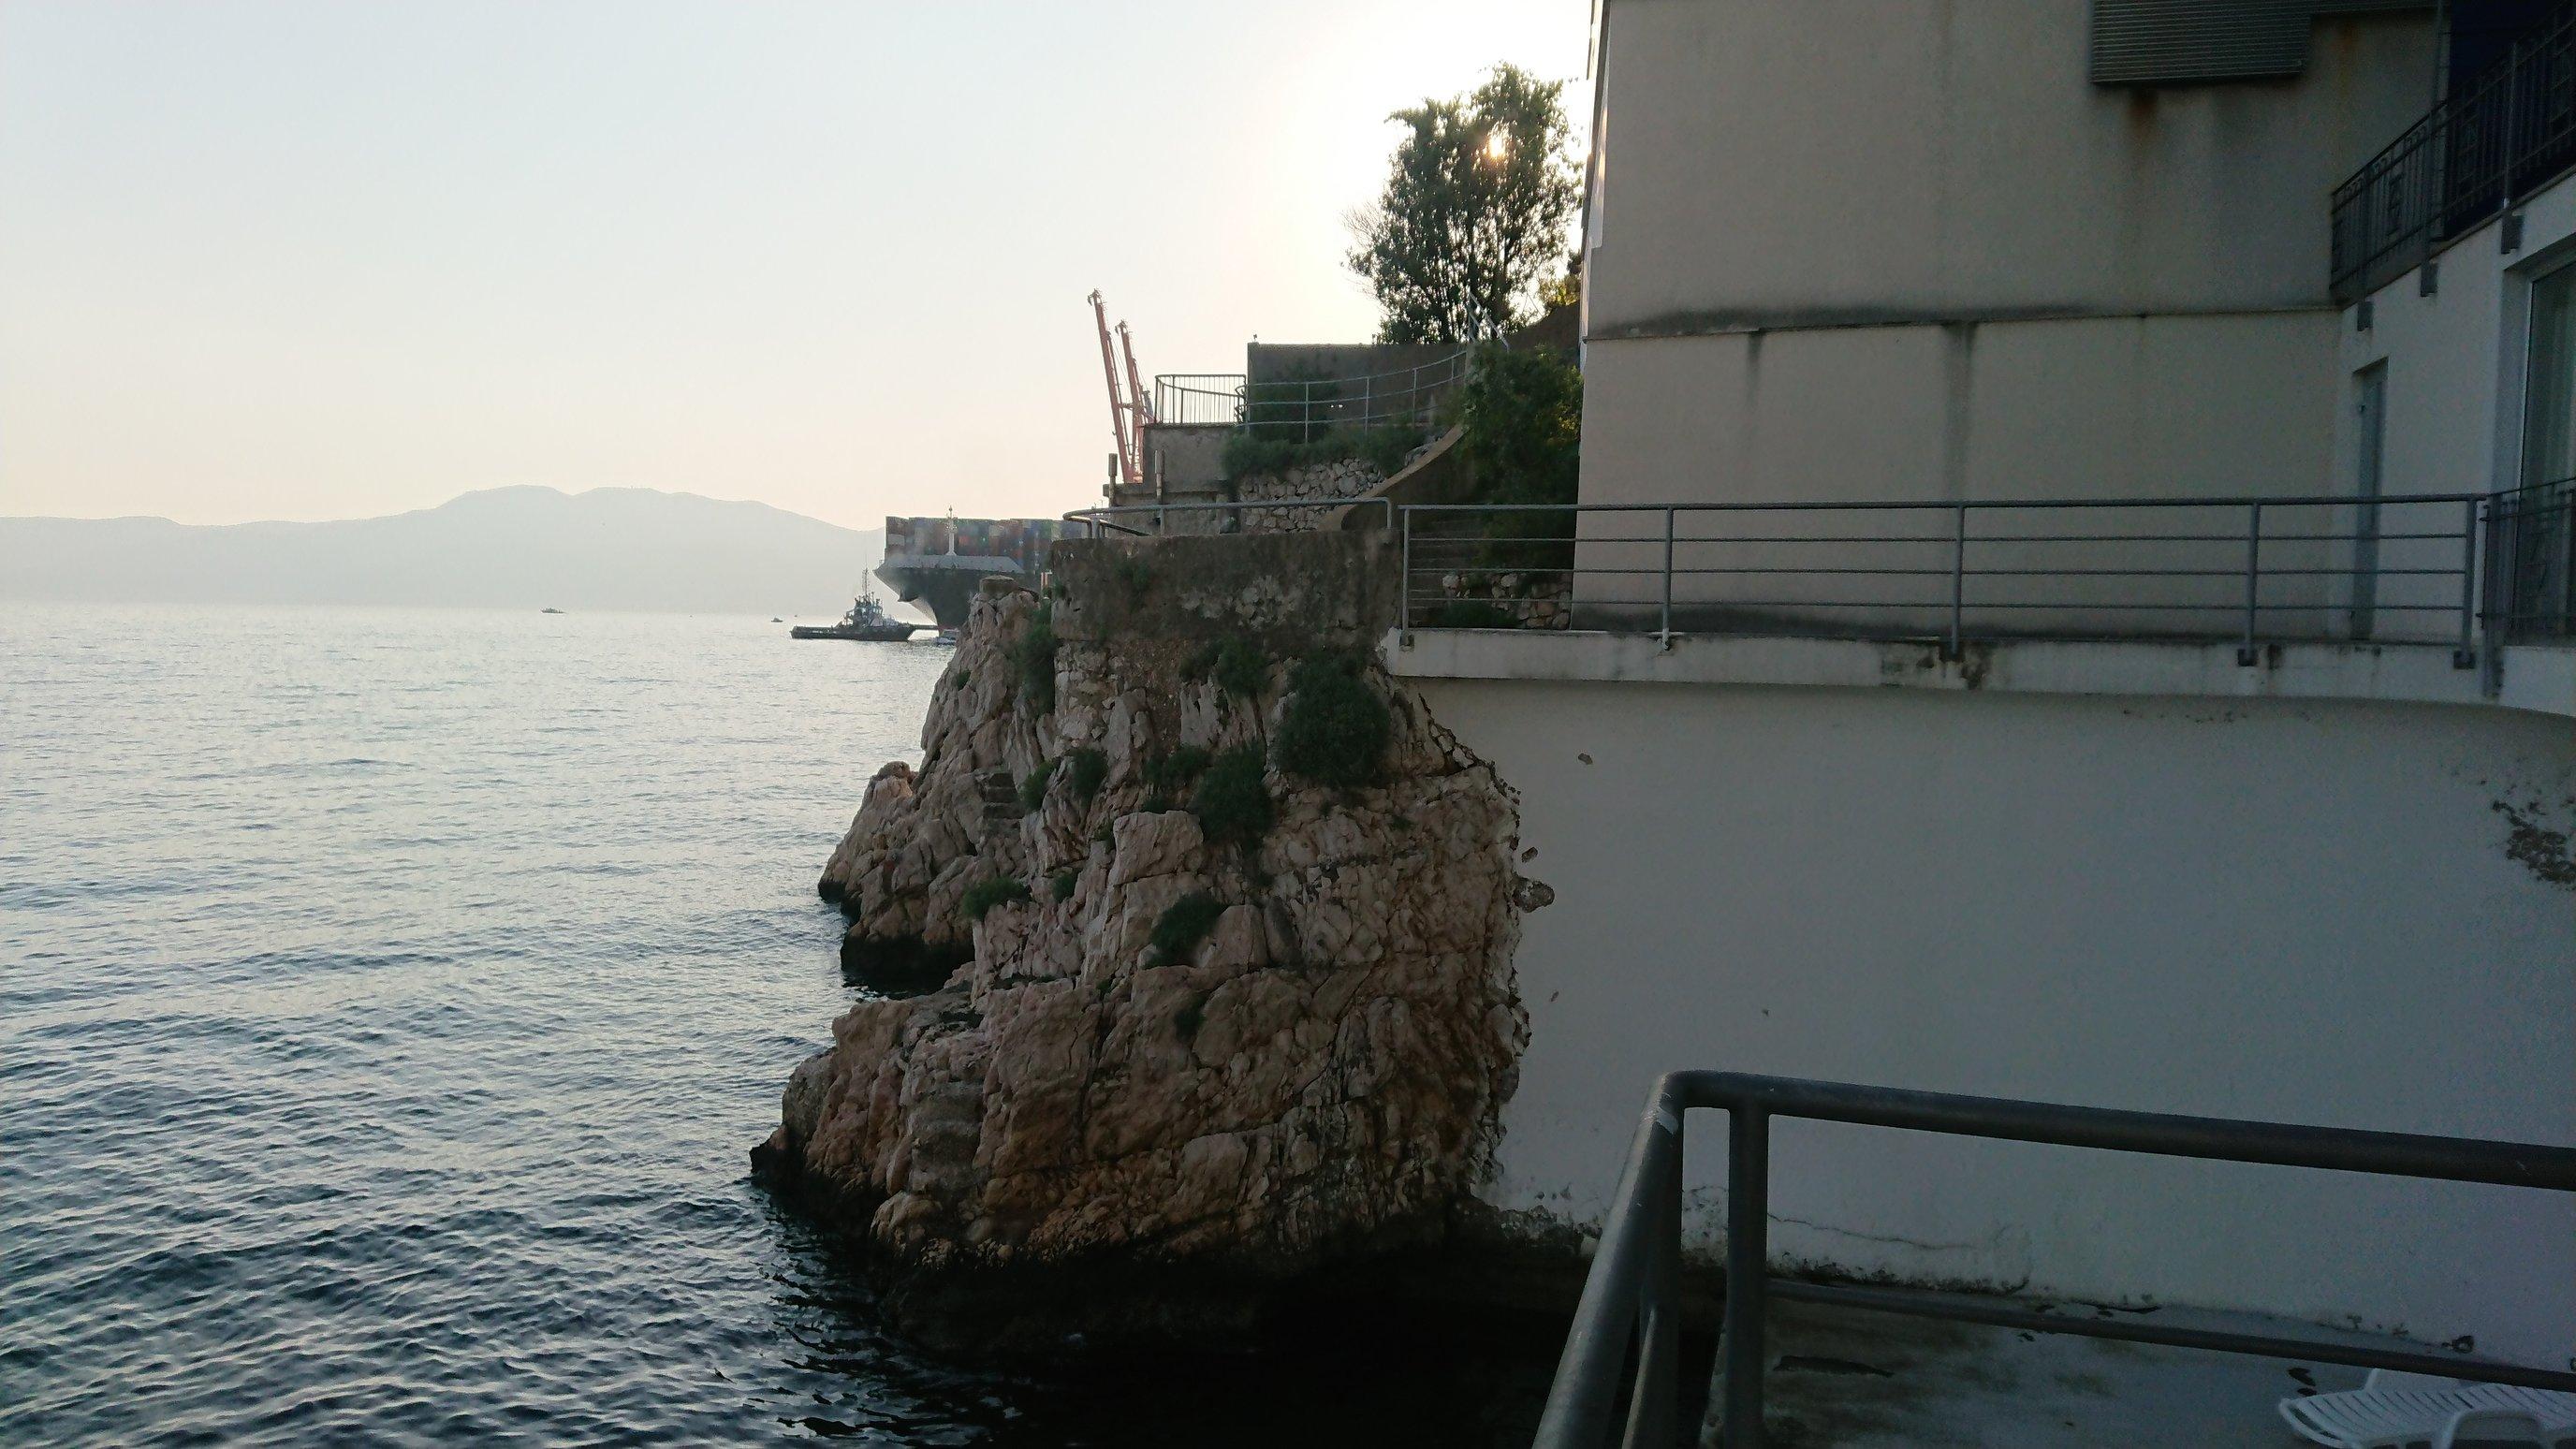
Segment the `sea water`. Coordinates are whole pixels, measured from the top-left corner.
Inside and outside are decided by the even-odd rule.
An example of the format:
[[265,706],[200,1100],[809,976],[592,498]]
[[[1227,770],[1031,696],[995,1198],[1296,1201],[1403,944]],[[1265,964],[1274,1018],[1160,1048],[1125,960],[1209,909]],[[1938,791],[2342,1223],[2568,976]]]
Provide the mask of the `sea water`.
[[1320,1327],[1283,1351],[1228,1359],[996,1369],[925,1358],[883,1333],[845,1248],[749,1176],[745,1151],[774,1127],[785,1076],[859,993],[837,969],[838,919],[812,883],[879,763],[917,756],[920,716],[947,652],[934,646],[789,641],[784,625],[748,618],[320,609],[0,606],[0,1444],[726,1443],[833,1436],[881,1444],[1522,1443],[1546,1348],[1454,1319]]

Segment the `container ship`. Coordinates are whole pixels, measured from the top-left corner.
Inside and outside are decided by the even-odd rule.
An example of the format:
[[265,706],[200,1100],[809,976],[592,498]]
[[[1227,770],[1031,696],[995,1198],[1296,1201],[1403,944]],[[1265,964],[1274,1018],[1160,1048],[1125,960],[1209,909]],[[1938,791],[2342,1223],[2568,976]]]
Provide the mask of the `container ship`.
[[886,521],[886,555],[875,573],[904,602],[928,609],[942,632],[952,632],[963,626],[971,600],[983,578],[995,575],[1023,577],[1033,585],[1045,567],[1048,549],[1061,537],[1065,526],[1059,519],[971,519],[889,516]]

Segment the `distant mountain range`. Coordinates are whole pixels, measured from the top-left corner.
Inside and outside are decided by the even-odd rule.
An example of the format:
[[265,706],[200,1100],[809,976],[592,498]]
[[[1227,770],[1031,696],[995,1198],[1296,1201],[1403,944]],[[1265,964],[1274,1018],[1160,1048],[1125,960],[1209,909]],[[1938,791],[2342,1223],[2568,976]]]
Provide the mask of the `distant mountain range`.
[[156,518],[0,518],[0,598],[153,603],[259,602],[837,615],[883,557],[884,532],[851,530],[762,504],[635,488],[603,488],[572,495],[547,487],[510,487],[468,493],[434,509],[360,520],[197,526]]

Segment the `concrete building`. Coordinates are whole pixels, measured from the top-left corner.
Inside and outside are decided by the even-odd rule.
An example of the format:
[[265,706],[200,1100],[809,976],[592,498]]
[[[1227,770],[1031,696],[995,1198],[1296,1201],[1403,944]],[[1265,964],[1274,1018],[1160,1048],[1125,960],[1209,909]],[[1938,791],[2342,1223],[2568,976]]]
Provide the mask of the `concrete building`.
[[[1733,1069],[2109,1107],[2563,1144],[2576,1139],[2576,654],[2544,615],[2566,526],[2514,489],[2575,473],[2575,316],[2576,196],[2536,150],[2496,196],[2400,193],[2415,220],[2371,230],[2400,183],[2371,180],[2394,140],[2459,165],[2459,97],[2565,36],[2559,7],[2337,0],[1605,0],[1585,245],[1585,428],[1576,546],[1527,571],[1578,605],[1572,631],[1399,629],[1386,658],[1521,793],[1528,874],[1552,887],[1517,956],[1532,1034],[1490,1198],[1499,1209],[1598,1222],[1649,1080],[1675,1067]],[[2576,1355],[2576,1205],[2554,1195],[1784,1124],[1773,1143],[1774,1259],[1830,1271],[2118,1302],[2200,1304],[2394,1331],[2555,1368]],[[1686,1229],[1697,1252],[1719,1241],[1722,1153],[1692,1158]],[[1482,561],[1409,538],[1412,596]]]

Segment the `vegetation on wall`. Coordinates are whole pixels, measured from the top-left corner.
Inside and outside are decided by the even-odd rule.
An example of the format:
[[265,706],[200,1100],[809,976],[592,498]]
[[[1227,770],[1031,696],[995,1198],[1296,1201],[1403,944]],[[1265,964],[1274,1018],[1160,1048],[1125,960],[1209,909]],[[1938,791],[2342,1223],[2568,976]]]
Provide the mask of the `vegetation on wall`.
[[1494,337],[1529,321],[1582,198],[1581,179],[1569,153],[1570,130],[1557,85],[1503,64],[1474,92],[1398,111],[1390,118],[1407,128],[1391,158],[1387,179],[1377,201],[1354,217],[1349,266],[1367,281],[1383,308],[1379,339],[1387,343],[1467,342]]
[[[1569,505],[1577,500],[1583,385],[1582,374],[1573,361],[1547,349],[1512,350],[1492,343],[1480,348],[1460,399],[1462,434],[1459,445],[1477,483],[1477,501],[1508,504]],[[1560,570],[1572,567],[1574,514],[1548,508],[1491,514],[1479,562],[1489,567],[1510,570]]]
[[1112,575],[1120,585],[1130,606],[1140,603],[1151,588],[1153,577],[1151,567],[1141,558],[1129,554],[1116,558],[1111,567]]
[[1039,605],[1029,624],[1012,646],[1012,656],[1018,672],[1020,694],[1039,714],[1051,711],[1055,704],[1058,639],[1052,625],[1053,605],[1048,601]]
[[1350,787],[1373,783],[1380,776],[1385,750],[1393,732],[1390,706],[1365,679],[1362,663],[1355,655],[1337,653],[1305,657],[1294,666],[1274,739],[1275,758],[1282,770],[1324,785]]
[[1237,634],[1204,645],[1185,667],[1184,676],[1193,680],[1212,679],[1226,696],[1241,699],[1255,698],[1267,683],[1270,660],[1250,638]]
[[1051,778],[1060,764],[1060,760],[1047,760],[1019,782],[1018,795],[1025,813],[1033,813],[1042,808]]
[[988,878],[969,886],[961,898],[961,910],[970,921],[980,922],[996,906],[1030,899],[1031,892],[1026,882],[1016,877],[1001,876]]
[[1275,818],[1275,808],[1264,779],[1264,762],[1259,748],[1239,745],[1216,756],[1199,778],[1190,798],[1190,810],[1199,819],[1204,837],[1213,843],[1249,846],[1258,842],[1269,830]]
[[1071,789],[1078,802],[1087,805],[1096,798],[1105,780],[1107,769],[1106,755],[1099,749],[1088,745],[1068,750],[1061,760]]
[[1149,789],[1167,795],[1183,791],[1209,765],[1213,757],[1208,750],[1197,746],[1181,746],[1171,751],[1151,756],[1146,760],[1143,775]]
[[1158,917],[1150,935],[1150,944],[1157,964],[1171,964],[1187,957],[1204,940],[1223,913],[1224,907],[1210,893],[1199,891],[1180,897]]

